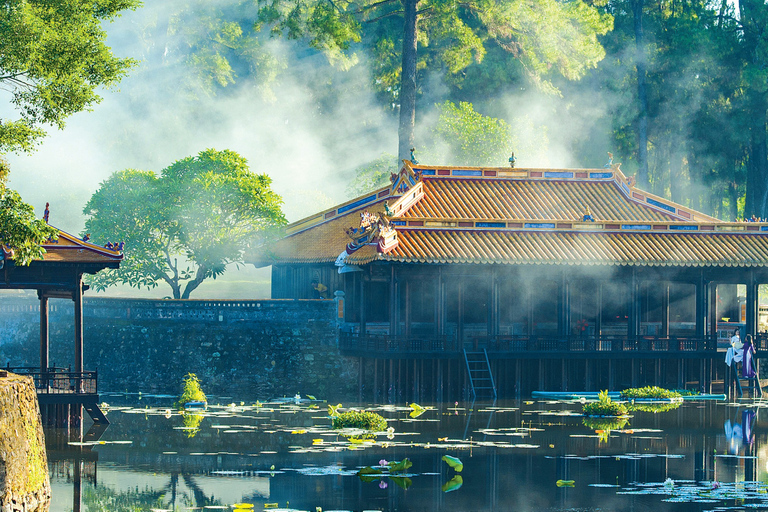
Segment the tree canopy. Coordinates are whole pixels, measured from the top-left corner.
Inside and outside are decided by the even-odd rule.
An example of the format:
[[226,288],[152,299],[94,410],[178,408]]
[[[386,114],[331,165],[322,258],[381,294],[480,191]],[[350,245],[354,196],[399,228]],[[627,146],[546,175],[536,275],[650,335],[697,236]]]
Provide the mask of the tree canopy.
[[[44,251],[40,245],[49,239],[55,239],[58,232],[44,221],[35,217],[33,208],[21,200],[19,193],[5,186],[8,175],[8,167],[0,157],[0,244],[12,250],[14,263],[18,265],[27,265],[34,259],[42,258]],[[4,260],[0,257],[0,261],[4,266]]]
[[68,1],[12,0],[5,3],[0,16],[0,83],[4,89],[12,93],[11,102],[18,114],[18,119],[0,119],[0,152],[15,151],[30,151],[45,133],[44,126],[63,127],[66,117],[90,107],[100,101],[96,88],[114,86],[123,76],[135,61],[116,57],[105,43],[106,34],[102,27],[103,22],[113,20],[123,10],[136,8],[139,4],[138,0],[76,0]]
[[193,157],[184,158],[163,169],[159,176],[153,172],[128,169],[117,172],[101,184],[83,209],[87,217],[85,231],[97,243],[125,241],[125,258],[119,269],[103,271],[93,278],[92,283],[99,291],[119,282],[138,288],[153,288],[164,282],[171,287],[173,298],[187,298],[207,278],[216,278],[225,272],[227,264],[243,262],[243,252],[252,244],[264,240],[272,229],[286,224],[281,209],[282,199],[270,189],[271,180],[267,175],[250,172],[245,159],[233,151],[208,149]]
[[[11,151],[31,151],[44,135],[46,126],[63,127],[66,117],[89,108],[100,100],[96,88],[116,84],[132,64],[132,60],[115,57],[105,42],[106,36],[101,23],[114,19],[122,10],[136,8],[139,0],[77,0],[67,1],[11,0],[5,2],[0,12],[0,88],[10,93],[10,104],[19,116],[15,119],[0,118],[0,155]],[[44,250],[39,246],[50,238],[55,238],[57,231],[35,217],[33,208],[24,202],[17,192],[7,187],[8,165],[0,156],[0,242],[12,249],[14,264],[25,265],[43,256]]]

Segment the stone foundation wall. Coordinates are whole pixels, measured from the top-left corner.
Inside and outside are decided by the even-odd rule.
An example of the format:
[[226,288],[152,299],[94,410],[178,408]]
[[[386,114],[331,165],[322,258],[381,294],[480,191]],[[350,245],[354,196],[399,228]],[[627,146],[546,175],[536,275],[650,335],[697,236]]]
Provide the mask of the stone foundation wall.
[[[207,394],[224,395],[243,400],[310,394],[340,400],[357,396],[357,361],[340,356],[337,344],[336,303],[332,300],[190,301],[86,298],[84,302],[84,369],[99,371],[99,391],[121,391],[177,394],[182,377],[188,372],[197,373]],[[39,366],[39,301],[30,299],[0,302],[0,366]],[[50,364],[62,367],[70,366],[73,352],[73,309],[71,300],[50,300]]]
[[32,378],[0,372],[0,511],[5,512],[24,512],[47,511],[50,503],[51,493],[44,439],[37,398]]

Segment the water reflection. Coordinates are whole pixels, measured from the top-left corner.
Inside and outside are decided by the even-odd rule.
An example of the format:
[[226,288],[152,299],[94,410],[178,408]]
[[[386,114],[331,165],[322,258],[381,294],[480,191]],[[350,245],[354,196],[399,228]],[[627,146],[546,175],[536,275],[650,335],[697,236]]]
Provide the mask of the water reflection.
[[[215,405],[193,418],[170,410],[171,397],[110,396],[109,429],[100,433],[46,431],[53,492],[51,511],[142,510],[230,509],[236,503],[304,510],[474,510],[705,510],[736,505],[768,508],[766,481],[766,402],[749,400],[739,403],[687,402],[675,410],[636,409],[628,423],[604,425],[583,421],[580,402],[539,401],[480,403],[423,404],[415,418],[413,406],[361,406],[385,416],[394,431],[371,440],[344,437],[330,429],[326,403],[312,400]],[[357,474],[363,467],[384,468],[382,462],[407,460],[413,465],[395,474],[362,478]]]

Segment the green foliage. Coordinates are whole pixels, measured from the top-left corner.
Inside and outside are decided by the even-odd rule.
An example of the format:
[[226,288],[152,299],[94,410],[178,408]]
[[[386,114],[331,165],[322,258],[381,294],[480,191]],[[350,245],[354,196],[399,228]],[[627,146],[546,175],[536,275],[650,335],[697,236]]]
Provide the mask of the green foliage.
[[346,193],[347,197],[354,198],[390,184],[390,174],[398,172],[397,157],[387,153],[385,153],[376,159],[367,163],[357,167],[354,171],[354,177],[350,182],[347,188]]
[[451,102],[447,101],[437,106],[439,111],[439,119],[435,131],[437,139],[449,148],[444,158],[456,165],[496,166],[503,165],[508,159],[513,149],[509,124],[503,120],[485,116],[475,111],[472,104],[463,101],[457,106]]
[[632,388],[621,391],[620,396],[625,399],[642,398],[648,399],[652,398],[667,399],[680,398],[682,397],[681,393],[677,391],[673,391],[655,386],[647,386],[642,388]]
[[461,472],[463,469],[463,464],[459,458],[453,457],[449,455],[444,455],[441,460],[445,461],[447,464],[457,472]]
[[4,181],[0,181],[0,240],[7,247],[13,248],[13,259],[15,265],[28,265],[33,259],[42,259],[44,251],[40,245],[50,239],[56,239],[58,231],[50,226],[44,221],[35,217],[33,208],[22,200],[18,192],[5,187]]
[[0,82],[5,90],[11,93],[11,102],[21,119],[0,121],[0,152],[15,151],[29,151],[44,134],[42,126],[49,125],[61,128],[68,116],[87,109],[100,101],[96,88],[114,86],[134,63],[131,59],[116,58],[105,43],[106,35],[102,27],[105,22],[110,22],[126,9],[135,9],[140,3],[136,0],[89,0],[67,1],[59,0],[44,2],[24,0],[6,3],[0,14]]
[[583,405],[583,414],[590,416],[606,416],[610,417],[619,416],[623,416],[627,414],[627,408],[622,404],[617,402],[613,402],[609,396],[607,390],[606,390],[599,393],[599,398],[597,402],[587,403]]
[[183,408],[185,403],[194,402],[207,402],[206,396],[201,387],[199,378],[193,373],[187,373],[183,379],[182,384],[182,391],[178,401],[175,404],[177,408]]
[[160,177],[149,171],[125,170],[117,172],[101,184],[84,208],[87,217],[85,230],[95,243],[125,241],[125,258],[119,269],[100,272],[89,281],[99,291],[119,282],[138,288],[152,288],[165,281],[171,288],[174,298],[186,299],[207,278],[215,278],[224,273],[227,263],[242,263],[246,249],[253,244],[263,243],[275,227],[285,225],[285,220],[280,208],[283,200],[270,189],[271,179],[265,174],[258,175],[250,171],[244,158],[229,150],[219,151],[210,149],[178,161],[163,170]]
[[382,416],[372,412],[366,411],[348,411],[337,415],[332,418],[332,428],[336,429],[353,428],[368,430],[376,432],[380,432],[386,430],[387,426],[386,420]]

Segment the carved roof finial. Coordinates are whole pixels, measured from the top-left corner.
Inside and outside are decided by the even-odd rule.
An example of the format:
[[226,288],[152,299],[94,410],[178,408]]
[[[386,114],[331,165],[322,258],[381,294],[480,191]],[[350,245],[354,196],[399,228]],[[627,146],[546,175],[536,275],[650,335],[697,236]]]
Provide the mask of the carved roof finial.
[[50,203],[46,202],[43,219],[47,224],[49,221],[49,216],[50,212],[49,208],[49,204]]
[[411,147],[413,148],[410,148],[410,159],[412,163],[413,164],[415,165],[419,163],[416,159],[414,155],[415,148]]
[[582,222],[595,222],[595,220],[591,212],[589,205],[587,205],[582,219]]
[[610,152],[608,152],[608,161],[604,166],[604,168],[612,168],[613,164],[613,154]]
[[509,158],[509,164],[511,168],[513,168],[515,167],[516,159],[514,152],[512,152],[510,157]]

